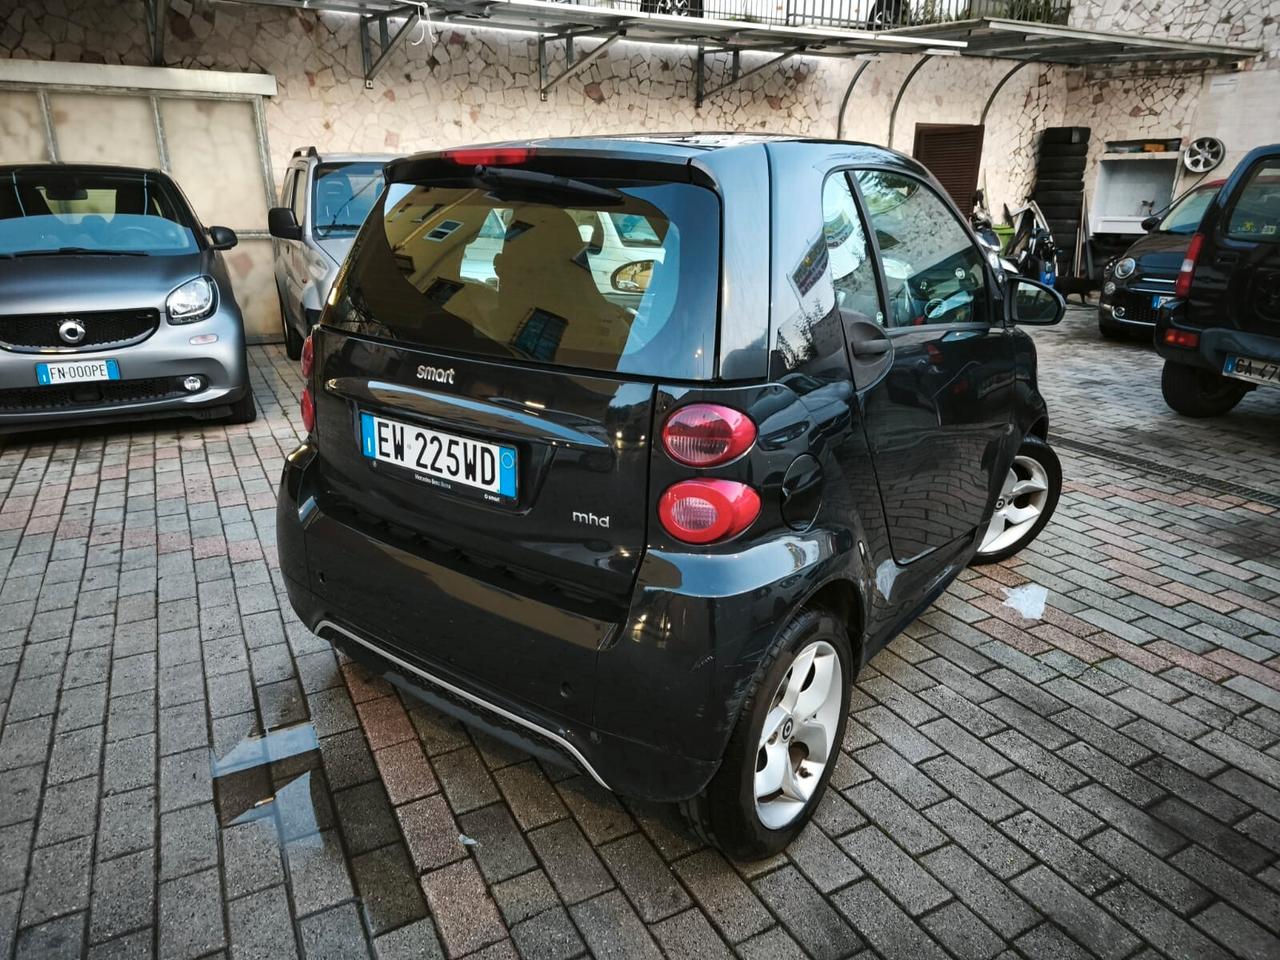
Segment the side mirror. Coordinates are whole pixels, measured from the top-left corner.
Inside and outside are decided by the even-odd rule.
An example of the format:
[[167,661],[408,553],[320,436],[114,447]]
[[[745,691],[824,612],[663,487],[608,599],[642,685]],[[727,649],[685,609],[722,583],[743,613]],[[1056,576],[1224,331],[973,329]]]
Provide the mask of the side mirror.
[[655,261],[650,259],[631,262],[620,267],[612,273],[611,284],[616,291],[627,293],[644,293],[649,285]]
[[1142,220],[1140,225],[1143,230],[1147,232],[1150,232],[1158,226],[1162,218],[1156,215],[1152,215]]
[[1035,280],[1021,276],[1014,276],[1009,278],[1008,290],[1011,304],[1011,318],[1016,324],[1033,325],[1054,325],[1060,322],[1065,314],[1066,306],[1064,298],[1054,289]]
[[234,230],[224,226],[211,226],[207,231],[213,250],[225,250],[233,248],[239,242]]
[[302,230],[295,217],[291,207],[275,207],[268,210],[268,230],[271,236],[283,240],[302,240]]

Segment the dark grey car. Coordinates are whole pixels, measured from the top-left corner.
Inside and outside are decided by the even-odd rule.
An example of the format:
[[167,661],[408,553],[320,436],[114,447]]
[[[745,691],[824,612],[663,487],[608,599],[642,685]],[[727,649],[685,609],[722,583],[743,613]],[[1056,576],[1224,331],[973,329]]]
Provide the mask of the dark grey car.
[[161,171],[102,165],[44,164],[0,167],[0,432],[38,429],[66,422],[114,422],[122,419],[185,416],[242,423],[255,419],[255,405],[248,381],[243,321],[221,253],[236,244],[235,233],[224,227],[203,228],[175,183]]

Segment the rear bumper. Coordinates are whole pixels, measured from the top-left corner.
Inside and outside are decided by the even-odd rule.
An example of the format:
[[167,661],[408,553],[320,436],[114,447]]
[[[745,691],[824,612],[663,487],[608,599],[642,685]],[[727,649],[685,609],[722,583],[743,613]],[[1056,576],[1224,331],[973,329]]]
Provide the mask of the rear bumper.
[[[1156,353],[1169,362],[1221,372],[1228,356],[1239,356],[1280,363],[1280,337],[1246,332],[1226,327],[1199,328],[1179,323],[1182,311],[1176,306],[1173,310],[1162,310],[1154,338]],[[1170,329],[1185,329],[1199,334],[1199,344],[1196,348],[1177,347],[1165,343],[1164,332]]]
[[341,512],[325,512],[318,457],[306,444],[286,459],[277,506],[277,546],[292,606],[308,627],[375,671],[443,710],[536,754],[576,764],[612,791],[644,799],[670,802],[698,794],[715,772],[758,664],[791,611],[840,559],[828,538],[766,544],[730,558],[678,557],[649,550],[623,622],[612,623],[552,602],[552,598],[472,575],[444,552],[432,553],[382,531],[371,534]]

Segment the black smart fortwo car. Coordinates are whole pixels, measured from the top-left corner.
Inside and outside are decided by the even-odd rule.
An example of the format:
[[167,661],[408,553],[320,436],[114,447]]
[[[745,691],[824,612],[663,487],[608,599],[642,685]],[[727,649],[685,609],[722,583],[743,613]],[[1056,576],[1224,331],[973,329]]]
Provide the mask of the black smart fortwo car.
[[734,135],[549,140],[424,154],[390,163],[384,193],[362,229],[303,355],[305,442],[288,457],[279,498],[278,544],[292,605],[311,630],[428,701],[544,757],[569,759],[607,788],[636,797],[679,802],[702,834],[735,857],[759,857],[782,848],[809,818],[836,764],[855,674],[973,559],[999,560],[1029,543],[1050,518],[1061,488],[1031,342],[1014,322],[1055,324],[1065,309],[1058,294],[1026,278],[1004,278],[924,168],[904,156],[867,145]]

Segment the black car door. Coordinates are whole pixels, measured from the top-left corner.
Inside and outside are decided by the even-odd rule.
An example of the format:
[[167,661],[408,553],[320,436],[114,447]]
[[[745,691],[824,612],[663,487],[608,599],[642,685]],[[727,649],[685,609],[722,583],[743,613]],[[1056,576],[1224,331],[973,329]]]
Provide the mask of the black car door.
[[[982,523],[1011,434],[1014,373],[1012,340],[1002,321],[993,276],[985,258],[954,211],[925,181],[898,170],[862,169],[846,174],[850,204],[857,195],[879,267],[880,300],[873,313],[864,286],[839,296],[851,350],[851,362],[895,561],[904,565],[969,534]],[[839,270],[833,253],[833,274]]]
[[1280,149],[1274,153],[1261,156],[1248,171],[1243,183],[1227,197],[1227,208],[1211,253],[1212,267],[1226,277],[1226,316],[1231,317],[1242,331],[1270,336],[1280,336]]

